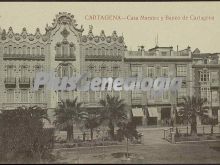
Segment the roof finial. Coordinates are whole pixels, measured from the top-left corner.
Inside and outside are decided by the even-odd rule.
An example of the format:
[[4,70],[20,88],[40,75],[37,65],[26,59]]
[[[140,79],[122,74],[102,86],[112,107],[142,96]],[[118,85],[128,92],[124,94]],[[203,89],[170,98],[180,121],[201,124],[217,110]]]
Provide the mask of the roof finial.
[[93,30],[93,26],[91,25],[89,25],[89,31],[92,31]]

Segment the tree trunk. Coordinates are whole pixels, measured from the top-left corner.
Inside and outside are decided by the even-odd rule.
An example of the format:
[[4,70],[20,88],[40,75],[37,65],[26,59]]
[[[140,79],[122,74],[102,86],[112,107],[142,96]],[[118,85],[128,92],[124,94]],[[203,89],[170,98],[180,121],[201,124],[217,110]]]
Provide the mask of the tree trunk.
[[93,128],[90,129],[91,141],[93,141]]
[[67,129],[67,142],[72,142],[73,138],[73,126],[68,126]]
[[191,130],[191,135],[194,136],[198,135],[197,134],[197,123],[196,116],[194,113],[192,116]]
[[110,133],[111,139],[114,139],[114,126],[112,122],[110,122],[109,125]]

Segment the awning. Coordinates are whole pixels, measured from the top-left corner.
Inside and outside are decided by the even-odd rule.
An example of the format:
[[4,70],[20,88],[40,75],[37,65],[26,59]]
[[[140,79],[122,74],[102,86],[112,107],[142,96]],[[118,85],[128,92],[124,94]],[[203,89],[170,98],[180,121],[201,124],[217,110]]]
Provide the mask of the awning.
[[148,107],[149,118],[150,117],[158,117],[157,107]]
[[144,115],[142,108],[133,108],[132,111],[133,117],[143,117]]

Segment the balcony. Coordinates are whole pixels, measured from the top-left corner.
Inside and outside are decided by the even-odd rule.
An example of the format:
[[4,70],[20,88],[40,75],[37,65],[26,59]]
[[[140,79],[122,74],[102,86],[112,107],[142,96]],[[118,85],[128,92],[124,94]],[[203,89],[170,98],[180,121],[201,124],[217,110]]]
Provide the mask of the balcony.
[[[34,88],[35,79],[34,77],[32,81],[33,86]],[[39,88],[43,88],[45,86],[43,85],[39,85]]]
[[142,105],[142,98],[132,98],[132,102],[131,100],[132,104],[133,105]]
[[2,109],[5,110],[13,110],[19,107],[24,106],[28,107],[37,106],[43,108],[47,108],[47,103],[2,103]]
[[177,52],[169,52],[165,55],[161,53],[157,54],[154,52],[150,52],[144,51],[146,52],[136,51],[127,51],[125,54],[125,61],[162,61],[160,60],[167,61],[185,61],[191,61],[192,59],[191,54],[187,52]]
[[55,61],[75,61],[76,59],[75,55],[65,56],[67,55],[56,55],[55,57]]
[[120,55],[86,55],[85,58],[86,60],[97,61],[121,61],[122,60],[122,56]]
[[16,78],[14,77],[6,77],[4,83],[5,83],[5,87],[8,88],[16,88]]
[[4,54],[3,57],[4,60],[45,60],[45,55],[42,55],[38,54],[40,55],[26,54]]
[[19,77],[19,87],[22,88],[29,88],[30,86],[30,78],[25,77],[21,77],[20,79]]

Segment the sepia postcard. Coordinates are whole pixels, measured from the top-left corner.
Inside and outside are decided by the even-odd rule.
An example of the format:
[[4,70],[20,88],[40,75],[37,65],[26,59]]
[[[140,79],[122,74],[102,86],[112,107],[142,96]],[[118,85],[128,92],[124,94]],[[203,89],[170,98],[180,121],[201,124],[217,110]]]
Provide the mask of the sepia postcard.
[[12,164],[10,163],[41,163],[50,164],[54,163],[77,164],[170,164],[220,164],[220,158],[220,2],[61,2],[0,2],[0,150],[0,163]]

